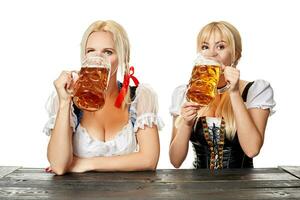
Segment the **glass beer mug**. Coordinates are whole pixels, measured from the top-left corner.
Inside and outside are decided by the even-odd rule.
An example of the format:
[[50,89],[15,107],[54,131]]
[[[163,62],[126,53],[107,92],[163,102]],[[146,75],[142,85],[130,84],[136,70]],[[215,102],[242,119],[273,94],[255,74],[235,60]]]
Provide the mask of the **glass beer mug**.
[[104,106],[105,100],[105,93],[109,82],[111,66],[108,58],[106,54],[101,54],[98,52],[93,52],[88,54],[87,54],[85,59],[82,63],[82,66],[78,74],[78,78],[74,84],[73,91],[70,93],[73,97],[73,101],[78,108],[88,111],[96,111],[100,109]]
[[230,86],[228,82],[226,86],[222,87],[224,88],[218,89],[217,87],[220,77],[222,73],[221,68],[221,64],[216,61],[205,58],[200,54],[198,54],[193,68],[191,77],[189,81],[188,88],[186,95],[186,99],[190,102],[195,102],[202,106],[208,106],[212,101],[218,93],[222,93],[226,91]]

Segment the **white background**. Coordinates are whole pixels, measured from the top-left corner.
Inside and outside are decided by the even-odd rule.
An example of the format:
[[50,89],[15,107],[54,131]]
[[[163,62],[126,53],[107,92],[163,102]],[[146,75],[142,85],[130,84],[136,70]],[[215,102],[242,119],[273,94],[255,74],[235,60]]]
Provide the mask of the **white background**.
[[[266,132],[265,143],[259,155],[255,160],[255,167],[275,167],[279,165],[300,165],[299,146],[300,139],[299,96],[298,92],[300,85],[298,79],[300,36],[299,24],[300,14],[296,1],[202,1],[198,0],[192,1],[163,1],[100,0],[90,1],[35,1],[31,0],[21,1],[10,0],[5,3],[1,0],[0,7],[0,53],[1,59],[0,70],[0,165],[15,165],[27,167],[46,167],[48,163],[46,157],[46,146],[49,138],[42,133],[43,126],[47,120],[47,116],[44,106],[50,91],[54,89],[53,80],[65,69],[78,69],[81,36],[89,24],[98,19],[112,19],[120,23],[127,30],[131,44],[131,64],[136,67],[136,75],[142,83],[150,83],[159,96],[160,114],[166,125],[160,133],[161,145],[161,154],[158,168],[172,168],[168,156],[168,150],[171,132],[171,124],[172,120],[168,112],[171,100],[171,94],[176,86],[187,82],[190,75],[196,50],[196,37],[201,27],[214,20],[225,20],[236,26],[241,34],[243,42],[243,55],[238,67],[241,71],[241,79],[249,80],[264,79],[270,82],[275,92],[276,112],[269,120]],[[192,166],[193,155],[191,150],[182,168],[188,168]]]

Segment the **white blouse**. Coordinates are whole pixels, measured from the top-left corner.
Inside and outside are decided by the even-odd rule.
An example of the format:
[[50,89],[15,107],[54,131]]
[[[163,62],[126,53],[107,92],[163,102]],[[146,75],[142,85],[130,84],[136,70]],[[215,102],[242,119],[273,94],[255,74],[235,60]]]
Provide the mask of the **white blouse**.
[[[135,99],[131,103],[129,111],[129,121],[117,134],[113,139],[105,142],[100,140],[96,140],[92,138],[84,127],[79,123],[77,127],[77,116],[75,115],[73,105],[71,105],[70,120],[70,124],[73,129],[73,152],[76,156],[85,158],[89,157],[123,155],[138,151],[138,146],[136,136],[138,129],[144,129],[145,125],[149,127],[157,126],[160,131],[164,124],[160,117],[158,117],[158,107],[157,94],[147,85],[141,84],[136,88]],[[58,98],[56,92],[53,92],[46,104],[46,109],[49,115],[49,119],[45,126],[43,131],[46,135],[50,135],[55,123],[56,116],[59,105]]]
[[[253,108],[268,109],[270,110],[270,115],[271,115],[275,112],[273,109],[276,104],[275,100],[274,102],[274,97],[273,90],[269,82],[260,79],[255,81],[254,81],[253,85],[249,88],[247,97],[247,101],[245,103],[247,109]],[[172,95],[172,102],[169,111],[172,116],[176,116],[180,115],[180,112],[182,104],[186,102],[186,97],[187,85],[181,85],[176,88],[175,89]],[[208,124],[209,125],[214,122],[210,122],[210,120],[209,119]]]

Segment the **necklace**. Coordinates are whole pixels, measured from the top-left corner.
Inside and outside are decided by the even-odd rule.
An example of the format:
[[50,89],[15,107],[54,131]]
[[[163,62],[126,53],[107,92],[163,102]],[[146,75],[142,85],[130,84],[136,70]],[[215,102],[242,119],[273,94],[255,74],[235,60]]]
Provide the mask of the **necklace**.
[[[212,128],[207,125],[206,117],[201,117],[201,120],[205,139],[207,142],[210,153],[210,165],[209,167],[211,170],[216,169],[222,169],[223,167],[223,150],[224,146],[225,130],[225,122],[222,116],[220,128],[216,127],[214,123]],[[208,130],[210,129],[211,131]]]

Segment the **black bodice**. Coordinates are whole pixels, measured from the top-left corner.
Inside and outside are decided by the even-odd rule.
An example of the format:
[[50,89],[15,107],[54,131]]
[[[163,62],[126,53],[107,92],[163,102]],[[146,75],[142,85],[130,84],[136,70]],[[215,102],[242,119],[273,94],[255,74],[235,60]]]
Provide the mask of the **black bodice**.
[[[223,168],[253,168],[253,159],[248,157],[243,151],[239,143],[237,132],[232,140],[230,140],[224,137],[224,142],[222,155],[223,159],[222,164],[223,162]],[[194,127],[191,134],[190,140],[192,143],[195,154],[195,159],[193,164],[195,168],[210,168],[211,156],[210,146],[209,146],[204,134],[203,125],[202,120],[200,119],[195,121]],[[249,82],[246,86],[243,92],[242,97],[245,103],[247,97],[248,91],[253,82]]]

